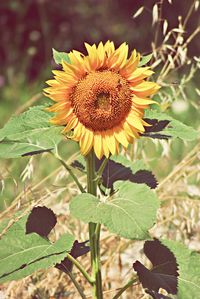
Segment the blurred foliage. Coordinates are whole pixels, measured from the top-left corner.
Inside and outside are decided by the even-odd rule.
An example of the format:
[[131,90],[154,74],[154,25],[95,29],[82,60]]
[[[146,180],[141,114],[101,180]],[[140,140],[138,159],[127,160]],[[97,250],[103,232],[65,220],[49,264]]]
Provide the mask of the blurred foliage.
[[[157,1],[153,0],[114,0],[60,0],[56,1],[46,0],[9,0],[5,1],[0,1],[0,24],[1,28],[0,43],[1,70],[0,71],[0,100],[3,104],[1,104],[0,121],[1,126],[8,118],[9,114],[15,111],[20,105],[28,100],[31,96],[40,91],[44,85],[44,80],[48,77],[53,64],[52,55],[52,48],[62,51],[68,51],[75,49],[85,52],[84,43],[86,41],[90,43],[102,41],[106,41],[107,39],[114,40],[117,45],[125,41],[129,43],[130,49],[136,48],[142,53],[147,53],[151,52],[151,43],[154,41],[155,31],[159,30],[157,45],[161,43],[163,36],[161,28],[155,26],[151,29],[152,17],[152,8]],[[172,5],[167,0],[163,1],[162,19],[168,19],[168,29],[175,28],[178,24],[177,18],[180,14],[184,20],[191,5],[191,1],[185,0],[174,0]],[[192,18],[188,20],[187,32],[185,34],[186,37],[190,35],[197,26],[199,22],[199,16],[198,12],[194,12]],[[200,50],[200,45],[196,37],[189,46],[189,56],[193,56],[198,54]],[[141,17],[134,19],[133,14],[142,5],[146,6]]]
[[[50,64],[52,54],[51,49],[55,48],[61,51],[69,51],[73,48],[78,50],[85,51],[83,43],[86,41],[90,43],[109,40],[114,40],[117,45],[125,41],[130,45],[130,49],[136,47],[141,53],[151,52],[151,43],[154,38],[155,30],[148,30],[152,20],[152,7],[158,1],[152,0],[114,0],[60,0],[56,1],[46,0],[9,0],[0,2],[0,6],[1,14],[0,18],[1,34],[1,46],[0,53],[2,58],[1,69],[2,75],[12,76],[9,72],[14,72],[13,76],[18,76],[21,72],[29,80],[35,80]],[[192,1],[184,0],[174,0],[172,5],[167,0],[163,1],[162,18],[168,20],[169,25],[169,29],[177,26],[177,18],[180,14],[184,18],[188,11]],[[199,21],[197,11],[189,22],[187,36],[196,28]],[[197,38],[189,48],[190,54],[196,56],[199,52],[200,48]],[[141,5],[145,5],[145,10],[140,18],[133,19],[133,14]]]

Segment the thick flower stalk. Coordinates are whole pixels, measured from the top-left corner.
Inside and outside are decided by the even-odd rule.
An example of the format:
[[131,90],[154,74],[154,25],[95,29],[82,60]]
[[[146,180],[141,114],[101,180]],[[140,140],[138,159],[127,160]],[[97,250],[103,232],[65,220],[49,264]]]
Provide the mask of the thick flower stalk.
[[55,76],[53,80],[48,80],[47,84],[51,86],[45,89],[45,94],[57,103],[50,107],[49,111],[55,112],[55,116],[51,120],[52,123],[65,126],[63,132],[66,133],[73,131],[71,138],[79,142],[81,154],[86,155],[93,149],[96,155],[99,159],[104,155],[108,157],[119,153],[120,144],[125,148],[144,132],[144,126],[149,126],[143,119],[144,109],[148,108],[154,101],[149,98],[158,91],[159,87],[156,83],[145,80],[154,73],[147,67],[139,67],[140,55],[134,50],[128,59],[128,46],[125,42],[116,49],[113,42],[107,41],[105,46],[101,41],[98,46],[94,45],[85,44],[88,54],[86,55],[74,50],[68,54],[71,62],[62,61],[63,70],[59,71],[53,71]]

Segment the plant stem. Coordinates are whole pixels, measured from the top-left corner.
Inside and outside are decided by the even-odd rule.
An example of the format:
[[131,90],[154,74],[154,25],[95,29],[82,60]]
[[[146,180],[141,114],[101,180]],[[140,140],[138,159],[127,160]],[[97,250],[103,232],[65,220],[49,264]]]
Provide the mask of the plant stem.
[[[101,299],[103,298],[102,285],[101,270],[100,265],[100,248],[99,244],[100,232],[100,224],[90,223],[89,224],[89,233],[90,245],[91,255],[92,275],[93,279],[94,277],[93,292],[93,298],[96,299]],[[94,157],[95,159],[94,152],[92,151],[87,155],[86,159],[87,171],[87,192],[96,196],[97,186],[95,170],[95,162]]]
[[68,270],[68,274],[71,280],[76,288],[82,299],[86,299],[86,297],[84,293],[83,292],[82,288],[81,287],[77,282],[73,274],[69,271]]
[[123,292],[124,292],[131,286],[136,282],[139,280],[136,278],[134,278],[129,281],[128,282],[125,286],[121,288],[117,294],[112,298],[115,299],[116,299],[120,297]]
[[90,284],[93,285],[94,281],[90,276],[85,270],[79,262],[69,254],[67,254],[67,257],[79,270]]
[[85,192],[84,188],[83,188],[75,174],[73,172],[70,166],[66,164],[64,160],[57,154],[53,154],[61,163],[64,167],[69,173],[75,182],[79,189],[82,193],[86,193]]
[[106,166],[106,164],[107,164],[109,159],[108,158],[104,158],[104,159],[100,167],[99,168],[98,172],[97,173],[97,177],[101,177],[104,170]]

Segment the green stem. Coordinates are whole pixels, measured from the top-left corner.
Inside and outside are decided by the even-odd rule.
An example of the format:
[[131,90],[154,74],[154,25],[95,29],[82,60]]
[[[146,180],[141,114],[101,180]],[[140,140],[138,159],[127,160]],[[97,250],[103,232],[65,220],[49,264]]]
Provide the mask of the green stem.
[[[99,243],[100,235],[100,224],[90,223],[89,224],[89,235],[90,243],[91,257],[92,273],[92,277],[93,277],[95,281],[93,285],[93,298],[96,299],[102,299],[103,297],[102,284],[101,272],[100,261],[100,247]],[[96,196],[97,190],[97,186],[95,170],[95,162],[94,157],[95,159],[94,152],[92,151],[87,155],[86,159],[87,171],[87,189],[88,193],[90,193]]]
[[105,168],[107,163],[109,160],[108,158],[105,158],[102,163],[100,167],[99,168],[98,172],[97,173],[97,177],[101,177],[103,172]]
[[93,285],[94,281],[90,276],[85,270],[79,262],[69,254],[67,254],[67,257],[79,270],[90,284]]
[[81,287],[77,282],[73,274],[69,271],[68,270],[68,274],[75,287],[80,295],[82,299],[86,299],[86,297],[84,293],[83,292],[82,288]]
[[117,294],[112,298],[115,299],[116,299],[120,297],[123,292],[124,292],[136,282],[139,280],[136,278],[134,278],[130,280],[125,286],[121,288]]
[[83,188],[75,174],[73,172],[71,167],[65,163],[65,161],[57,154],[53,154],[60,162],[69,173],[75,182],[79,189],[82,193],[86,193],[85,192],[84,188]]

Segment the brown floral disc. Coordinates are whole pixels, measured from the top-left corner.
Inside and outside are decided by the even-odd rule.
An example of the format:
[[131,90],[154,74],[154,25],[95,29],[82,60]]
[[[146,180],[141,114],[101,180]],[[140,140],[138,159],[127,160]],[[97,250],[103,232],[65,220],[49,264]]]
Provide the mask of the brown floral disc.
[[95,131],[101,131],[110,129],[118,125],[125,119],[131,108],[132,101],[131,98],[131,92],[129,88],[128,82],[122,76],[115,72],[107,70],[102,71],[98,71],[90,73],[80,80],[77,85],[74,89],[71,95],[71,102],[73,109],[73,111],[76,115],[81,123],[86,126],[86,127]]

